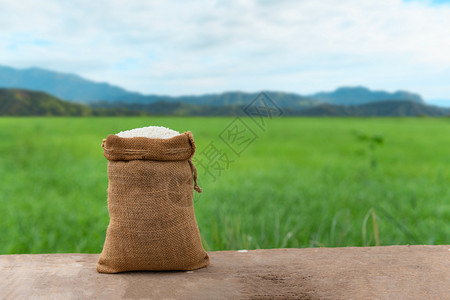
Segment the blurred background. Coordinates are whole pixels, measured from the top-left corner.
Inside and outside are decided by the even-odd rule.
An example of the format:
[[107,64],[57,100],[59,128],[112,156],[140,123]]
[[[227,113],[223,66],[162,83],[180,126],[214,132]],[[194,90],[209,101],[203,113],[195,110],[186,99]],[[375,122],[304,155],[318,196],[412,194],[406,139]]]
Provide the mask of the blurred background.
[[153,125],[193,132],[198,148],[195,160],[203,193],[194,196],[197,219],[205,248],[211,250],[293,247],[358,246],[405,244],[450,244],[450,1],[413,0],[367,1],[192,1],[22,1],[0,0],[0,212],[0,254],[72,252],[99,253],[102,248],[108,223],[106,162],[99,144],[107,135],[134,128]]

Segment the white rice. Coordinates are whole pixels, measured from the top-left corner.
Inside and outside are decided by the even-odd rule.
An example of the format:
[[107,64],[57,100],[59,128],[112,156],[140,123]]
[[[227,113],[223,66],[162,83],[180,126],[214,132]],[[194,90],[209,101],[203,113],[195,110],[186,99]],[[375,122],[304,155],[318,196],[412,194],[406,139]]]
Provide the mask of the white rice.
[[150,126],[148,127],[138,128],[130,130],[120,132],[116,135],[123,138],[141,137],[166,139],[171,138],[180,134],[179,132],[172,130],[168,128],[157,126]]

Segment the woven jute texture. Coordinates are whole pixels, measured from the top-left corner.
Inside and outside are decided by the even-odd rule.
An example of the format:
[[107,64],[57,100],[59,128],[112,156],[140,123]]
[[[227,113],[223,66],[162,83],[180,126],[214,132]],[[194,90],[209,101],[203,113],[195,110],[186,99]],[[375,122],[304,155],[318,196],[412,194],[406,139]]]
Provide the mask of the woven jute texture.
[[97,264],[97,271],[103,273],[115,273],[127,271],[190,270],[201,268],[209,265],[209,258],[202,245],[193,205],[193,188],[201,192],[196,183],[197,172],[191,160],[195,151],[195,144],[191,131],[168,139],[153,139],[141,137],[125,138],[110,134],[103,142],[104,155],[108,160],[108,207],[110,220],[103,249]]

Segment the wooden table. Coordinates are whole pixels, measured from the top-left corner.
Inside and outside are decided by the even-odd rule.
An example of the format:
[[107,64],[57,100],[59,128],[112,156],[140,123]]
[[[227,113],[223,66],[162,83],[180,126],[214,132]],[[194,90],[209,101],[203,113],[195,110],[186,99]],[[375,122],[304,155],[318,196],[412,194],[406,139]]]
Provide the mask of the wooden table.
[[210,252],[211,265],[203,269],[185,272],[132,272],[117,274],[98,274],[95,269],[98,254],[53,254],[31,255],[0,255],[0,299],[212,299],[409,299],[450,299],[450,246],[390,246],[386,247],[282,249]]

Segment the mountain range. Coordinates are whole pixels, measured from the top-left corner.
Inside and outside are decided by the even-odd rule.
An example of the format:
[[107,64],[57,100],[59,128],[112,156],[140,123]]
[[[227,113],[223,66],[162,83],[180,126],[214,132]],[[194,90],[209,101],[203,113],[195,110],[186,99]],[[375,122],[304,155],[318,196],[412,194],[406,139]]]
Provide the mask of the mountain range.
[[[95,82],[73,74],[66,74],[38,68],[23,69],[23,70],[0,66],[0,103],[0,115],[137,115],[141,114],[162,115],[238,115],[243,114],[243,107],[256,98],[259,93],[229,92],[214,94],[183,96],[145,95],[140,93],[128,91],[120,87],[104,83]],[[282,109],[286,115],[311,116],[414,116],[420,115],[439,116],[448,115],[448,109],[426,105],[420,95],[404,91],[399,91],[392,93],[381,91],[373,91],[363,87],[342,87],[330,92],[321,92],[310,95],[301,95],[293,93],[277,92],[267,92],[273,102]],[[45,114],[44,107],[51,108]]]
[[384,91],[372,91],[366,88],[362,87],[342,87],[337,89],[333,92],[321,92],[308,96],[311,98],[317,100],[321,102],[339,105],[357,105],[364,104],[377,101],[396,100],[407,100],[423,104],[425,104],[421,96],[417,94],[412,93],[405,91],[398,91],[393,93],[389,93]]
[[[17,88],[45,92],[64,100],[82,103],[105,102],[141,103],[149,104],[161,101],[172,102],[179,102],[198,105],[218,106],[243,105],[253,100],[259,93],[229,92],[196,96],[181,96],[177,97],[160,95],[144,95],[140,93],[128,91],[120,87],[104,83],[100,83],[85,79],[77,75],[61,73],[38,68],[18,69],[0,66],[0,88]],[[403,91],[392,93],[381,91],[372,91],[364,87],[343,87],[331,92],[322,92],[305,96],[292,93],[274,92],[269,93],[275,102],[281,107],[302,108],[314,106],[320,103],[327,103],[341,105],[357,105],[375,101],[394,100],[406,100],[423,103],[423,99],[419,95]]]
[[[0,116],[141,116],[145,115],[176,116],[245,116],[244,105],[218,106],[197,105],[179,102],[167,102],[163,101],[147,104],[110,102],[100,106],[75,103],[59,99],[46,93],[19,89],[0,89]],[[450,110],[431,106],[411,101],[390,100],[373,102],[365,104],[352,106],[347,106],[328,104],[320,104],[313,107],[303,109],[283,108],[282,111],[284,116],[308,116],[312,117],[333,116],[430,116],[438,117],[450,115]]]

